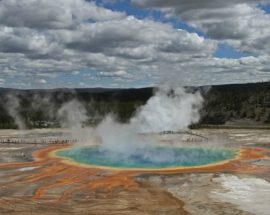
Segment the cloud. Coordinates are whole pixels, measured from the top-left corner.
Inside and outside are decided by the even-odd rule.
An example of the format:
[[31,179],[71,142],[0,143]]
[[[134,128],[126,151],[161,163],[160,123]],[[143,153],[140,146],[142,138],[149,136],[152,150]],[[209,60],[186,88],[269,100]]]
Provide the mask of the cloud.
[[78,24],[84,21],[103,21],[108,20],[119,19],[123,18],[126,14],[119,12],[114,12],[110,10],[100,7],[96,6],[95,2],[87,2],[83,0],[59,0],[55,1],[51,0],[14,0],[10,1],[4,0],[0,2],[0,24],[11,27],[19,27],[40,28],[51,29],[72,28]]
[[[201,56],[210,55],[216,47],[216,45],[213,41],[207,40],[193,33],[189,33],[185,31],[176,29],[169,25],[149,20],[139,20],[131,16],[124,19],[91,24],[84,24],[80,26],[74,31],[69,31],[61,32],[64,34],[59,34],[60,38],[59,40],[64,41],[67,48],[92,53],[102,53],[108,56],[115,56],[132,59],[144,59],[148,57],[154,56],[153,52],[175,53],[185,55],[191,55]],[[150,54],[152,56],[146,56]]]
[[136,7],[149,8],[159,10],[165,13],[167,17],[175,17],[204,32],[211,38],[213,39],[225,41],[237,48],[244,51],[262,53],[269,53],[269,47],[266,47],[262,44],[270,37],[270,15],[265,13],[264,11],[257,7],[258,3],[265,3],[270,1],[246,0],[230,0],[226,1],[216,0],[197,1],[181,0],[171,0],[167,1],[155,0],[148,0],[144,1],[140,0],[132,0],[132,2]]
[[44,79],[39,79],[38,82],[40,84],[46,84],[48,82]]
[[3,85],[5,83],[5,79],[1,78],[0,79],[0,85]]
[[[2,85],[12,87],[29,88],[38,86],[37,80],[46,80],[43,87],[62,87],[68,85],[72,87],[79,83],[89,83],[89,87],[105,78],[111,80],[111,85],[121,86],[137,82],[141,85],[143,83],[152,85],[169,78],[176,80],[183,85],[193,85],[237,81],[241,82],[261,80],[269,75],[269,52],[270,48],[267,42],[269,38],[268,31],[268,16],[254,6],[254,1],[245,1],[240,8],[240,1],[231,1],[227,3],[223,1],[198,1],[198,6],[192,1],[133,1],[137,6],[162,10],[168,16],[175,16],[208,33],[211,37],[205,37],[176,28],[170,24],[147,18],[141,19],[99,6],[93,1],[75,0],[14,0],[10,1],[4,0],[0,2],[0,72],[1,78],[6,80]],[[237,60],[228,60],[216,59],[212,57],[219,41],[226,41],[238,49],[256,52],[256,57],[245,58]],[[89,74],[87,81],[85,76],[88,70]],[[236,74],[240,74],[239,78],[235,78]],[[232,8],[228,10],[230,3]],[[245,24],[239,24],[241,20]],[[256,77],[252,77],[255,73]]]
[[59,52],[60,48],[59,43],[52,38],[53,35],[30,29],[26,28],[15,28],[4,26],[0,26],[0,51],[4,53],[21,53],[27,55],[28,57],[32,57],[36,58],[45,56],[50,54],[53,55]]
[[[145,72],[155,72],[156,64],[175,62],[180,62],[192,58],[202,58],[206,56],[210,56],[215,49],[217,44],[213,41],[205,39],[194,33],[189,33],[183,30],[175,29],[169,24],[162,23],[148,19],[140,20],[132,16],[127,16],[122,13],[111,11],[96,5],[93,2],[79,1],[75,4],[82,4],[77,7],[87,11],[91,9],[97,11],[97,13],[90,13],[92,17],[81,14],[85,11],[78,12],[76,5],[72,7],[72,1],[58,1],[54,7],[61,3],[63,8],[67,8],[69,16],[74,16],[78,13],[78,17],[71,20],[77,25],[73,25],[69,19],[57,17],[62,15],[51,10],[54,1],[50,0],[44,1],[17,1],[15,0],[9,3],[5,2],[0,2],[1,6],[0,18],[2,25],[0,25],[0,51],[5,61],[0,66],[5,76],[18,78],[21,74],[26,73],[26,77],[35,79],[38,74],[48,73],[71,73],[74,71],[79,71],[84,68],[89,68],[99,73],[100,77],[116,77],[129,80],[131,79],[138,80],[140,76],[144,76]],[[19,17],[20,22],[15,18],[12,20],[4,16],[6,10],[10,13],[18,12],[17,16],[13,17]],[[27,21],[28,17],[29,11],[38,11],[41,13],[33,12],[32,23]],[[46,22],[35,23],[35,20],[42,20],[46,17]],[[17,74],[11,74],[11,71],[17,71]],[[45,11],[50,11],[51,16]],[[137,75],[131,75],[136,71]],[[91,17],[91,21],[87,20]]]
[[186,83],[183,85],[207,85],[213,83],[217,84],[236,83],[263,81],[269,81],[270,69],[270,65],[269,63],[270,57],[268,55],[257,57],[245,57],[238,59],[230,59],[210,58],[204,59],[203,63],[200,59],[185,62],[180,65],[171,65],[170,69],[171,73],[166,74],[168,81],[176,81],[178,84],[180,77],[177,81],[177,74],[180,73],[181,75],[181,83]]

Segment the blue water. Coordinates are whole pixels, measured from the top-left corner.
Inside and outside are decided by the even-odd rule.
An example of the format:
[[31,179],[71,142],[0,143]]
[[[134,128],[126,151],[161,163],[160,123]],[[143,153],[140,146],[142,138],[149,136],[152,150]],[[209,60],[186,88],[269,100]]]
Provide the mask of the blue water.
[[69,158],[75,162],[94,166],[98,166],[120,168],[131,168],[160,169],[164,168],[187,167],[204,165],[222,161],[234,158],[237,153],[235,150],[222,149],[196,148],[183,148],[163,147],[159,147],[140,149],[135,152],[127,154],[128,153],[113,153],[110,151],[103,150],[97,146],[92,147],[88,147],[74,148],[62,150],[56,152],[56,156]]

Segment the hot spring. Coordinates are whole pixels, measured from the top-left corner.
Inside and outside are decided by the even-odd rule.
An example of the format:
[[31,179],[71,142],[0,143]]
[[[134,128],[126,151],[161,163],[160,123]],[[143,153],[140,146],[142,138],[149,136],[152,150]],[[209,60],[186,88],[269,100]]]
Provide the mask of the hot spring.
[[216,163],[232,159],[236,156],[238,151],[229,149],[196,148],[193,147],[189,148],[165,146],[158,146],[139,149],[129,154],[121,153],[113,153],[98,146],[92,146],[90,147],[75,147],[59,150],[54,154],[58,157],[65,158],[75,163],[104,168],[134,169],[162,169],[190,167],[202,166]]
[[78,163],[86,165],[107,168],[132,169],[165,169],[183,167],[201,166],[231,159],[235,157],[236,151],[225,149],[217,149],[197,147],[174,147],[171,145],[163,145],[157,144],[156,139],[157,135],[153,136],[153,134],[157,134],[161,131],[187,131],[190,124],[198,122],[199,118],[199,112],[203,99],[199,92],[190,93],[185,89],[181,87],[176,87],[164,86],[159,88],[146,104],[137,109],[133,116],[126,125],[116,121],[113,115],[107,115],[90,133],[86,128],[87,134],[84,136],[93,138],[95,143],[100,143],[100,145],[84,147],[74,147],[58,151],[54,154],[59,157],[65,158],[74,163]]

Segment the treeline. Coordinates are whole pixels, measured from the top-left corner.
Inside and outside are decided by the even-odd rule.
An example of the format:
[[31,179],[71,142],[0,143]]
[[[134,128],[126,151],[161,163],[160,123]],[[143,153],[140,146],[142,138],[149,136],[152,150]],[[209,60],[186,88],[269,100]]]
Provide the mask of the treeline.
[[[0,89],[0,129],[14,128],[18,128],[18,120],[22,121],[26,128],[32,128],[60,127],[61,123],[58,114],[59,109],[69,102],[72,101],[76,101],[84,106],[88,120],[85,123],[86,127],[98,124],[108,113],[114,115],[117,120],[121,122],[127,122],[135,112],[138,107],[146,103],[146,102],[153,94],[153,88],[131,89],[109,89],[95,88],[93,89],[66,89],[44,90],[24,90],[4,89]],[[82,111],[80,110],[72,109],[69,111]]]
[[[25,124],[27,128],[60,127],[61,124],[58,117],[58,110],[65,104],[75,99],[84,106],[88,119],[85,123],[86,126],[90,126],[95,125],[99,122],[109,113],[115,115],[116,119],[121,122],[126,122],[134,115],[137,108],[146,103],[149,98],[153,95],[155,89],[151,88],[133,89],[108,89],[97,88],[93,89],[66,89],[44,90],[26,90],[0,89],[0,128],[17,128],[18,122],[15,121],[14,115]],[[258,123],[265,124],[270,123],[270,82],[264,83],[240,84],[209,86],[194,88],[191,89],[196,90],[200,90],[204,98],[204,103],[201,112],[201,119],[199,124],[217,125],[221,125],[229,121],[247,119]]]
[[200,124],[220,125],[224,124],[229,121],[245,120],[246,119],[252,121],[256,124],[266,124],[270,123],[270,82],[265,82],[263,83],[241,84],[222,85],[216,86],[212,86],[208,92],[204,95],[205,99],[203,107],[201,111],[201,117]]

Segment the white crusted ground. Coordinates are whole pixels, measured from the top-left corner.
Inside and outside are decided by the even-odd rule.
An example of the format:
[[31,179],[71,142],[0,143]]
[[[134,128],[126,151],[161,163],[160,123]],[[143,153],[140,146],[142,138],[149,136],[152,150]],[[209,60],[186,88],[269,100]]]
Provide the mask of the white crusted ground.
[[222,188],[217,188],[211,192],[211,197],[220,201],[227,202],[237,205],[240,209],[246,211],[259,215],[270,215],[270,183],[265,180],[257,178],[240,178],[236,176],[232,175],[227,175],[223,174],[219,177],[214,179],[214,182],[220,183],[222,186]]

